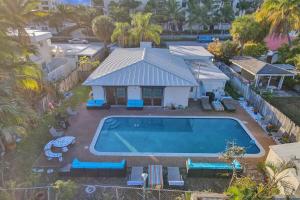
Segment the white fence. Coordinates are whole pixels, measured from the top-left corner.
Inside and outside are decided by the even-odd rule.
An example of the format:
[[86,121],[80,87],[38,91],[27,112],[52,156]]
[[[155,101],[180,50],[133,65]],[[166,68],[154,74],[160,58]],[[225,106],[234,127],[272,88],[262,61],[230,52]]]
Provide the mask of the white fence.
[[276,108],[263,99],[260,95],[256,94],[256,92],[252,90],[249,83],[242,78],[242,77],[229,67],[223,64],[219,67],[229,78],[230,76],[230,82],[233,87],[252,105],[257,109],[262,116],[263,116],[270,121],[269,122],[280,127],[286,131],[289,135],[294,135],[297,141],[300,141],[300,127],[298,126],[290,119],[284,114]]

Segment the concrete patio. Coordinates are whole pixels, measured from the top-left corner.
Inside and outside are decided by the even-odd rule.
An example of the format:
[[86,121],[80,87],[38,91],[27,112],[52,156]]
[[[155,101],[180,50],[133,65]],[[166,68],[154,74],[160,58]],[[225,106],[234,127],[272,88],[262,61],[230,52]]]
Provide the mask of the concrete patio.
[[[76,143],[70,147],[69,151],[63,154],[63,162],[60,162],[56,159],[48,161],[41,150],[41,154],[35,163],[33,167],[38,168],[53,169],[57,169],[71,163],[74,158],[85,161],[119,161],[125,158],[128,162],[128,166],[140,165],[147,166],[150,164],[161,164],[164,166],[175,166],[184,167],[185,165],[186,157],[157,157],[153,156],[149,157],[143,157],[131,156],[127,157],[113,156],[96,156],[90,153],[89,148],[97,127],[102,118],[112,115],[144,115],[189,116],[228,116],[237,118],[242,121],[265,150],[265,156],[258,158],[244,158],[245,162],[250,168],[254,168],[258,162],[263,161],[269,150],[269,146],[275,144],[274,142],[254,120],[236,103],[237,111],[233,113],[226,112],[204,111],[200,108],[199,102],[191,101],[188,109],[182,110],[171,110],[155,107],[147,107],[140,111],[136,111],[128,110],[124,107],[113,107],[108,110],[87,110],[83,102],[78,109],[78,115],[70,117],[69,121],[71,125],[66,132],[67,135],[71,135],[76,137]],[[217,158],[206,158],[201,157],[192,159],[196,161],[214,161],[219,159]]]

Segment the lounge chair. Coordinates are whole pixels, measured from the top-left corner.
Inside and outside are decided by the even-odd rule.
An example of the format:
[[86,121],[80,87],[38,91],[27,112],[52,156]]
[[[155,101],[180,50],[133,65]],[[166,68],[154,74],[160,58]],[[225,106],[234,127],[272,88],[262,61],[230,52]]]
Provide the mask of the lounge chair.
[[132,167],[131,173],[128,182],[127,180],[127,185],[130,186],[143,186],[144,184],[144,182],[142,176],[143,171],[143,167]]
[[142,100],[136,99],[134,100],[128,100],[127,103],[127,109],[130,110],[142,110],[144,105],[144,101]]
[[206,111],[211,111],[212,109],[212,108],[209,101],[209,97],[208,96],[204,96],[202,97],[201,98],[201,105],[203,110]]
[[169,186],[174,187],[182,187],[184,186],[184,182],[182,176],[180,174],[179,168],[177,167],[169,167],[167,168],[168,174],[168,182]]
[[72,107],[68,107],[66,110],[67,114],[70,116],[74,116],[78,114],[78,112],[76,111],[74,111],[70,108]]
[[215,111],[224,111],[224,108],[220,101],[216,100],[212,102],[212,107],[213,107]]
[[106,104],[105,101],[100,99],[101,100],[95,100],[91,99],[87,101],[86,105],[87,109],[108,109],[110,108],[109,105]]
[[162,165],[149,165],[148,168],[148,185],[150,188],[157,189],[162,189],[163,187],[163,170]]
[[232,164],[227,163],[223,162],[214,162],[210,163],[206,162],[201,162],[195,163],[190,159],[189,158],[186,162],[186,165],[187,175],[190,176],[215,176],[227,174],[231,174],[233,171],[233,166],[239,172],[243,171],[242,170],[242,167],[240,163],[236,160],[234,160]]
[[119,162],[91,162],[79,161],[79,160],[75,158],[72,163],[71,166],[71,175],[74,176],[93,176],[91,177],[100,176],[110,177],[115,176],[125,176],[126,174],[126,160],[122,160]]
[[56,129],[53,127],[52,126],[49,130],[49,132],[52,136],[54,138],[61,137],[65,135],[66,134],[62,131],[60,131]]
[[230,112],[235,112],[236,110],[236,106],[234,104],[234,100],[231,98],[223,98],[221,101],[225,109]]

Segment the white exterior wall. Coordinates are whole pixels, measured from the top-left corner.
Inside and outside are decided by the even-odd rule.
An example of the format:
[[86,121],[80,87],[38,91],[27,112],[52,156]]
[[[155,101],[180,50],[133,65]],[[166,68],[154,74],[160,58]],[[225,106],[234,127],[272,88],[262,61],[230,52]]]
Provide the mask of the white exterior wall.
[[188,102],[190,91],[190,87],[166,87],[164,90],[164,101],[163,103],[165,107],[173,105],[178,106],[188,107]]
[[[201,80],[202,84],[203,87],[200,89],[204,90],[199,92],[203,94],[205,94],[207,92],[213,92],[215,93],[215,97],[218,98],[222,95],[224,94],[224,90],[226,82],[226,80]],[[202,94],[198,94],[200,95]]]
[[[297,176],[294,171],[290,170],[287,171],[289,172],[285,172],[281,175],[286,175],[287,177],[283,179],[284,181],[288,182],[292,186],[294,190],[296,195],[300,195],[300,182],[297,177]],[[266,159],[266,163],[272,163],[276,165],[283,161],[271,148]],[[284,188],[279,183],[278,186],[281,194],[285,194]]]
[[127,89],[127,94],[128,100],[133,100],[142,99],[141,88],[142,87],[136,86],[128,86]]
[[104,88],[101,86],[92,86],[93,95],[93,99],[101,100],[105,100],[105,95]]

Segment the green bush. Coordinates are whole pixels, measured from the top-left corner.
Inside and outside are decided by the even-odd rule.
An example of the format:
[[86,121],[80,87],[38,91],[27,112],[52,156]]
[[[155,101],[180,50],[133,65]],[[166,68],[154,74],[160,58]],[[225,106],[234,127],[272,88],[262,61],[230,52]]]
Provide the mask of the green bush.
[[237,43],[228,40],[224,42],[216,41],[213,42],[208,45],[208,51],[214,55],[215,57],[216,58],[225,62],[228,62],[229,59],[236,55],[237,55],[237,51],[238,47]]
[[231,86],[229,82],[227,82],[225,86],[225,92],[233,98],[237,100],[238,99],[242,96]]
[[265,45],[261,43],[249,42],[248,42],[244,45],[243,54],[243,55],[247,56],[258,57],[266,53],[267,49]]
[[71,181],[72,180],[65,181],[61,180],[57,180],[55,183],[54,188],[56,192],[56,199],[59,200],[73,200],[76,194],[78,187],[75,182]]

